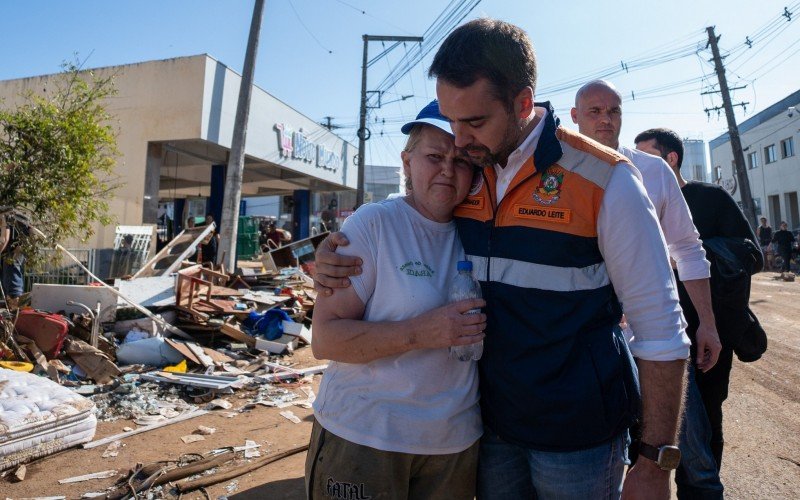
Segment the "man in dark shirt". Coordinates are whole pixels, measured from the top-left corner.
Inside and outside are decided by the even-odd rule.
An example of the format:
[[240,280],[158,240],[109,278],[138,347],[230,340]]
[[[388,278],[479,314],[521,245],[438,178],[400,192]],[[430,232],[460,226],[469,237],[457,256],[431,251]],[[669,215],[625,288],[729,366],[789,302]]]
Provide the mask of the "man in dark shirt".
[[[219,237],[217,232],[215,229],[207,236],[201,245],[202,262],[209,262],[216,266],[217,260],[218,241]],[[212,214],[207,214],[205,218],[205,226],[215,222]]]
[[[702,241],[716,237],[734,237],[747,238],[754,242],[758,241],[750,225],[732,197],[720,186],[698,182],[688,182],[682,177],[680,170],[683,154],[683,145],[679,135],[668,129],[659,128],[644,131],[635,138],[637,149],[662,157],[674,171]],[[724,442],[722,428],[722,404],[727,397],[733,353],[732,345],[725,345],[725,332],[718,330],[723,343],[718,363],[710,370],[706,372],[696,371],[695,376],[711,427],[711,448],[718,466],[720,467]],[[681,306],[688,325],[686,332],[692,340],[693,350],[695,333],[699,323],[697,314],[684,288],[679,281],[678,285]]]
[[781,272],[790,272],[790,262],[792,249],[792,245],[794,241],[794,236],[788,229],[788,224],[784,221],[780,225],[780,230],[776,231],[772,239],[772,242],[776,243],[778,253],[782,259],[782,265]]
[[765,217],[760,217],[760,225],[757,227],[756,232],[762,251],[766,260],[766,270],[771,270],[773,267],[773,254],[771,246],[772,242],[773,230]]

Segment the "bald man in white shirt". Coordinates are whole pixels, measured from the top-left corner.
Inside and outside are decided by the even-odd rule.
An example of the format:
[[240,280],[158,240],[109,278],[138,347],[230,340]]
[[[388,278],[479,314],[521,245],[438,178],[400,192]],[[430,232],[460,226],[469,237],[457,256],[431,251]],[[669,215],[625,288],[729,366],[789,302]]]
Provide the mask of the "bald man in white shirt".
[[[698,314],[700,323],[696,335],[697,351],[696,368],[704,372],[710,370],[718,361],[722,347],[716,327],[712,306],[710,288],[710,267],[687,205],[674,172],[661,157],[619,145],[622,117],[621,96],[611,82],[596,80],[586,84],[577,92],[571,117],[581,133],[625,155],[640,172],[645,189],[656,210],[672,263]],[[693,498],[697,495],[707,498],[722,498],[724,489],[709,445],[710,427],[701,408],[703,403],[691,369],[687,381],[686,419],[682,427],[679,445],[682,453],[682,464],[675,476],[679,499]],[[630,451],[635,460],[635,444]],[[626,338],[632,334],[627,328]]]
[[625,155],[641,173],[644,187],[656,210],[672,261],[700,317],[700,324],[697,334],[697,368],[703,371],[711,369],[717,361],[721,348],[712,309],[709,284],[710,268],[697,231],[692,222],[691,214],[682,195],[675,175],[663,159],[638,150],[620,146],[619,142],[622,120],[621,96],[612,84],[603,80],[595,80],[584,85],[576,94],[575,105],[571,110],[571,118],[579,127],[579,132]]

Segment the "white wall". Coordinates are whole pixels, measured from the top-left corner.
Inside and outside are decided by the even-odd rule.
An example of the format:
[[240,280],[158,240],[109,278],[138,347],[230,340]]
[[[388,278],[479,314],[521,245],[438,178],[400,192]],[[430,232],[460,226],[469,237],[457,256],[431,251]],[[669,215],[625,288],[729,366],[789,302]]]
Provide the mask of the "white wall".
[[[779,196],[780,218],[789,222],[790,229],[800,227],[800,220],[791,220],[792,208],[787,205],[787,193],[800,193],[800,156],[797,151],[800,144],[800,113],[796,112],[790,118],[786,110],[741,134],[742,146],[745,150],[745,168],[747,168],[747,154],[757,152],[760,165],[754,169],[746,169],[753,198],[760,201],[760,214],[768,218],[770,224],[775,228],[780,221],[769,205],[768,200],[770,196]],[[729,140],[711,149],[712,173],[712,182],[714,178],[714,167],[721,167],[723,185],[732,186],[731,180],[735,177],[732,167],[733,155]],[[782,159],[781,148],[781,141],[792,137],[794,145],[794,156]],[[764,148],[772,144],[775,145],[777,161],[769,164],[765,163]],[[733,195],[734,199],[741,201],[739,186]]]
[[[293,171],[355,189],[357,182],[357,168],[353,162],[357,149],[309,118],[259,88],[253,87],[245,149],[248,156],[261,159]],[[230,149],[241,77],[221,63],[209,57],[206,62],[205,75],[205,92],[203,100],[202,138]],[[321,145],[334,152],[342,162],[335,170],[319,166],[316,161],[307,161],[282,155],[279,145],[279,132],[275,126],[280,123],[295,131],[300,131],[314,144]],[[314,98],[325,98],[320,95]]]

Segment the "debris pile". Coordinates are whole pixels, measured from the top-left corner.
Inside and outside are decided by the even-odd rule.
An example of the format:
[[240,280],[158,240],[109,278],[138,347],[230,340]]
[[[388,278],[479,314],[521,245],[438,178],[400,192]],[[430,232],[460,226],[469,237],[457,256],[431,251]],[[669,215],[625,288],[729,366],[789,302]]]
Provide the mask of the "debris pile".
[[[112,282],[87,285],[34,285],[30,298],[31,307],[13,311],[0,309],[0,368],[30,372],[47,378],[93,401],[98,421],[132,420],[139,428],[127,428],[124,433],[88,443],[83,447],[109,445],[108,454],[117,452],[121,438],[197,416],[215,409],[225,409],[231,417],[260,405],[284,408],[294,405],[308,407],[315,397],[310,388],[301,385],[324,369],[324,365],[299,370],[292,368],[291,356],[295,349],[312,343],[311,319],[316,295],[308,273],[314,249],[325,234],[272,251],[234,274],[209,264],[201,265],[186,261],[198,243],[210,233],[207,226],[179,236],[132,276]],[[196,463],[166,469],[161,465],[144,466],[126,476],[131,485],[147,489],[194,474],[183,474],[200,466]],[[203,465],[229,462],[240,455],[230,449],[202,458]],[[186,442],[199,440],[215,431],[211,427],[184,437]],[[280,414],[292,422],[300,420],[288,409]],[[225,397],[239,392],[235,405]],[[258,452],[250,449],[246,455],[249,459],[258,457]]]

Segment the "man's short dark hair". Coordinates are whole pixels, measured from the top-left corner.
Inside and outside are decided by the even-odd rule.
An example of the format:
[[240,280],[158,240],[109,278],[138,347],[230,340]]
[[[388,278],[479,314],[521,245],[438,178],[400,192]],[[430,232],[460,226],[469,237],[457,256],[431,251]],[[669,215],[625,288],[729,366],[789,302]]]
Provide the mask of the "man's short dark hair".
[[653,128],[640,133],[636,137],[634,141],[636,144],[653,139],[655,140],[656,148],[660,151],[662,158],[666,159],[667,154],[674,151],[678,156],[677,166],[680,167],[684,156],[684,148],[683,143],[680,137],[675,131],[665,128]]
[[537,74],[535,53],[531,42],[525,31],[514,25],[502,21],[486,18],[480,18],[464,24],[455,29],[444,41],[437,52],[429,71],[429,77],[441,79],[454,86],[464,88],[472,85],[480,78],[486,78],[490,83],[495,97],[509,107],[513,105],[514,98],[526,87],[530,87],[535,92]]

